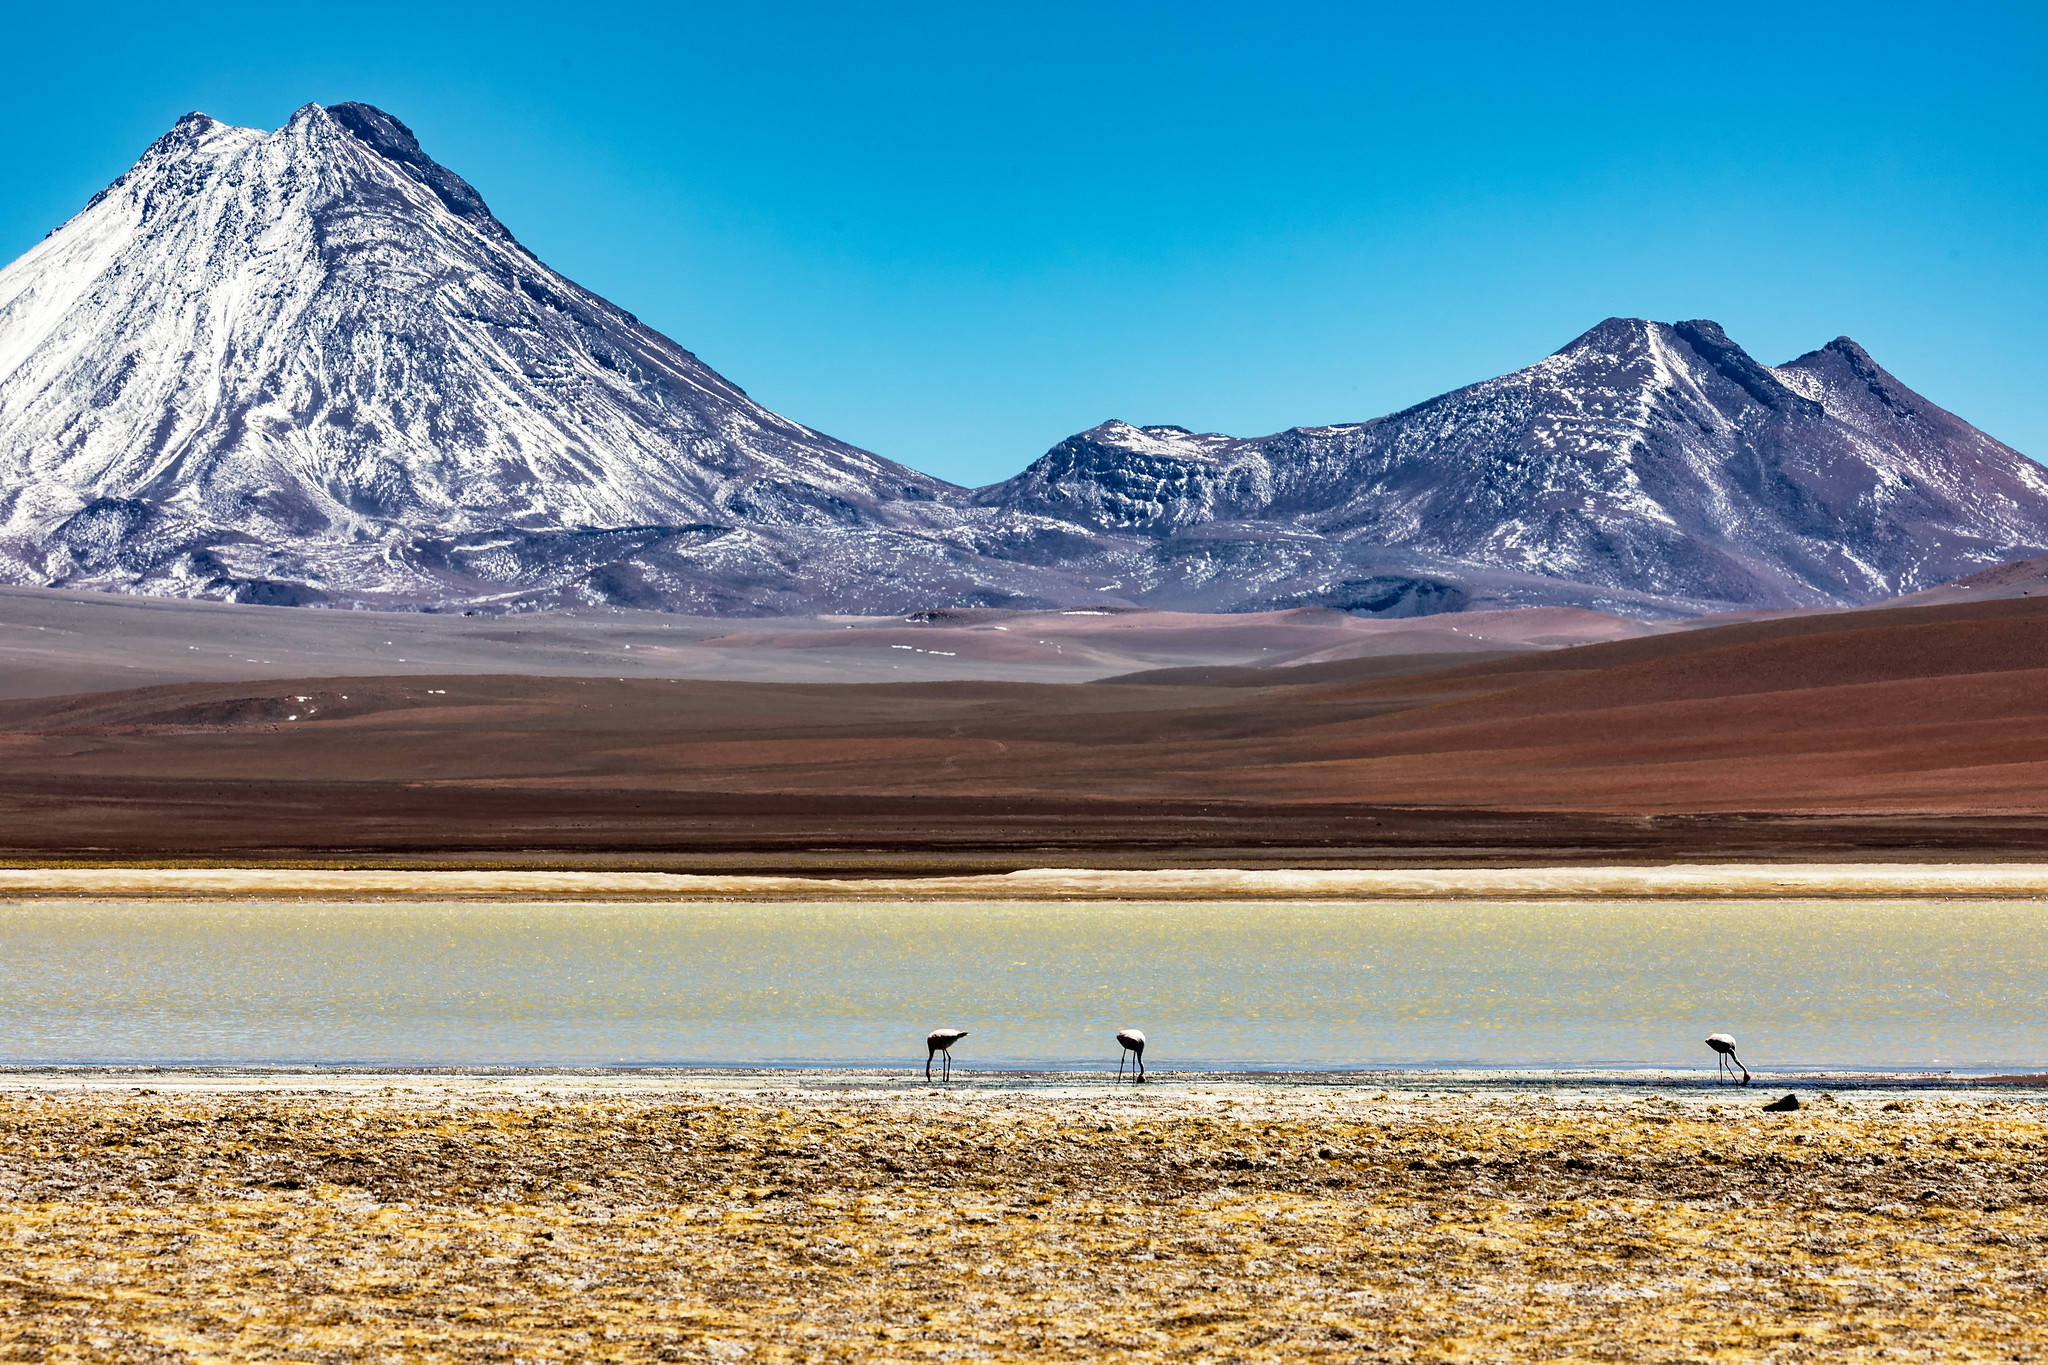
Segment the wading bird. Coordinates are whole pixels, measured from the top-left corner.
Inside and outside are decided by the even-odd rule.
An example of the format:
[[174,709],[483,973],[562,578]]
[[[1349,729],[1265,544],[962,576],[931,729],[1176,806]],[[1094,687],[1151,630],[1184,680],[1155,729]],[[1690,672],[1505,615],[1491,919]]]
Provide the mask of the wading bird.
[[967,1030],[955,1028],[940,1028],[929,1033],[926,1039],[928,1052],[925,1073],[928,1082],[932,1079],[931,1071],[933,1055],[942,1055],[942,1078],[950,1080],[950,1050],[955,1043],[967,1036]]
[[1726,1076],[1731,1061],[1742,1070],[1742,1085],[1746,1086],[1751,1083],[1751,1077],[1746,1067],[1736,1055],[1736,1041],[1732,1036],[1722,1033],[1713,1033],[1705,1039],[1706,1044],[1717,1053],[1717,1073]]
[[1126,1054],[1133,1054],[1137,1063],[1136,1082],[1143,1082],[1145,1078],[1143,1055],[1147,1040],[1144,1032],[1134,1029],[1126,1029],[1118,1032],[1115,1037],[1122,1050],[1119,1056],[1119,1066],[1118,1079],[1122,1078],[1126,1062]]

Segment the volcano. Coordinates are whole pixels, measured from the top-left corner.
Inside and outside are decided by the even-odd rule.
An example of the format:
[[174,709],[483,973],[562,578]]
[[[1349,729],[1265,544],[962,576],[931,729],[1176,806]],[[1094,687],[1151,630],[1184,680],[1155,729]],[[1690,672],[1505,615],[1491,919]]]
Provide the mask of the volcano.
[[1713,323],[1610,318],[1537,364],[1374,420],[1246,439],[1113,421],[1068,439],[1015,478],[977,494],[983,504],[1038,518],[1048,538],[1071,544],[1073,526],[1099,538],[1071,567],[1109,576],[1155,605],[1324,605],[1383,613],[1547,603],[1600,607],[1632,614],[1863,605],[2026,555],[2048,540],[2048,471],[1906,387],[1846,336],[1777,368],[1756,362]]
[[620,603],[719,613],[817,609],[896,610],[942,601],[1007,601],[999,583],[1034,579],[1024,566],[983,562],[942,535],[958,525],[958,489],[776,415],[673,341],[548,268],[517,242],[468,183],[427,157],[406,125],[366,104],[308,105],[272,134],[188,114],[80,213],[0,275],[0,573],[16,581],[262,601],[418,606]]
[[544,265],[395,117],[364,104],[307,105],[273,133],[188,114],[83,210],[0,274],[0,582],[292,604],[502,612],[599,603],[715,615],[908,612],[957,606],[1234,611],[1320,606],[1383,616],[1526,605],[1577,606],[1644,617],[1865,604],[2048,550],[2048,473],[1910,389],[1846,337],[1776,368],[1754,360],[1713,323],[1609,319],[1534,366],[1371,420],[1245,438],[1112,421],[1065,440],[1009,481],[967,491],[772,413],[677,343]]

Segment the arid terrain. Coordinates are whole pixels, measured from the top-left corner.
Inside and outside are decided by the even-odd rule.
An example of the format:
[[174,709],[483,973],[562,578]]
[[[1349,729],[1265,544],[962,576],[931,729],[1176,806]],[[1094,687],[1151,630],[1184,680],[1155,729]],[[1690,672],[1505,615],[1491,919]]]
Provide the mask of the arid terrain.
[[1759,620],[1465,660],[1439,652],[1325,659],[1290,668],[1198,663],[1078,684],[977,680],[844,684],[451,673],[196,682],[0,702],[0,854],[18,859],[406,860],[764,871],[999,871],[1028,866],[1316,866],[1667,859],[2033,858],[2048,828],[2048,598],[2009,599]]
[[409,1087],[366,1094],[17,1088],[0,1095],[0,1359],[122,1361],[1188,1359],[2033,1360],[2048,1358],[2048,1274],[2038,1256],[2048,1199],[2048,1122],[2036,1102],[1967,1096],[1808,1096],[1799,1113],[1767,1114],[1756,1090],[1642,1096],[1434,1095],[1306,1086],[1202,1094],[1170,1082],[1115,1094],[885,1090],[633,1094],[576,1085]]
[[478,674],[619,679],[674,678],[815,683],[996,680],[1044,682],[1088,681],[1143,669],[1297,664],[1358,657],[1443,656],[1450,661],[1669,632],[1685,622],[1649,623],[1590,611],[1550,608],[1381,619],[1316,608],[1226,614],[1094,609],[1051,611],[968,609],[921,612],[913,616],[715,618],[615,609],[486,616],[282,608],[0,585],[0,698],[36,697],[184,682],[238,681],[374,674],[396,677]]

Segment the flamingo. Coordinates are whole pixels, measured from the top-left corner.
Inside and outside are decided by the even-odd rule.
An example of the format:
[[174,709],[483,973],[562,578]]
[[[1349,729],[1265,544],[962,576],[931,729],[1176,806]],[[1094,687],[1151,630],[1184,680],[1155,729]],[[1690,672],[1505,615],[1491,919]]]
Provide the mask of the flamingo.
[[1118,1032],[1115,1037],[1122,1050],[1119,1056],[1119,1081],[1123,1076],[1126,1060],[1125,1054],[1133,1054],[1137,1063],[1136,1081],[1142,1083],[1145,1079],[1143,1055],[1147,1040],[1144,1032],[1134,1029],[1126,1029]]
[[928,1082],[932,1079],[931,1071],[932,1059],[935,1054],[943,1054],[942,1075],[944,1079],[950,1079],[950,1050],[955,1043],[967,1036],[967,1030],[955,1028],[940,1028],[928,1033],[926,1040],[928,1053],[925,1074]]
[[1751,1083],[1751,1076],[1746,1067],[1736,1055],[1736,1040],[1731,1036],[1724,1033],[1713,1033],[1705,1039],[1706,1044],[1717,1053],[1717,1071],[1725,1076],[1730,1060],[1742,1070],[1742,1085],[1746,1086]]

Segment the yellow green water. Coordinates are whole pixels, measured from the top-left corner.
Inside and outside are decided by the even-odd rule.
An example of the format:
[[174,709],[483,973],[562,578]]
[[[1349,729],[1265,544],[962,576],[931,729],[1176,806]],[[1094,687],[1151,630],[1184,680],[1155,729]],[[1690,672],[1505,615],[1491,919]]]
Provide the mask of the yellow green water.
[[2041,1069],[2048,1055],[2048,906],[2028,902],[1895,902],[1499,904],[320,904],[30,903],[0,906],[0,1062],[337,1063],[590,1065],[664,1063],[861,1065],[923,1060],[922,1034],[941,1024],[969,1028],[958,1061],[977,1067],[1114,1066],[1116,1029],[1144,1028],[1155,1067],[1685,1067],[1712,1062],[1699,1041],[1710,1031],[1735,1033],[1752,1068]]

